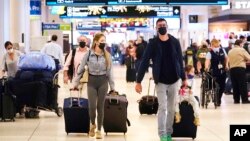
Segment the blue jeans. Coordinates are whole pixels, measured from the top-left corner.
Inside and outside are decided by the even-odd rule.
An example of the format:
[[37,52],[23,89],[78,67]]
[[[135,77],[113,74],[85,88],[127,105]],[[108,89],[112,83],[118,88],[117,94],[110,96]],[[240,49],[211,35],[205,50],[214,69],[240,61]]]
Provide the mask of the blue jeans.
[[179,88],[180,88],[180,78],[179,80],[172,84],[168,85],[162,83],[158,83],[156,86],[156,90],[159,104],[158,111],[158,133],[160,137],[164,135],[171,135],[173,132],[173,125],[175,113],[176,96],[177,96]]

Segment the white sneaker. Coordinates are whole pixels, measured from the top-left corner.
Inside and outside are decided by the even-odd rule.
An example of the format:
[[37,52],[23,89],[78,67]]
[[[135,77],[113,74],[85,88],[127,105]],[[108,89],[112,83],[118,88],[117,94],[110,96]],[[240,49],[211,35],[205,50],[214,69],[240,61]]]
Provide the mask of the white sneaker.
[[96,126],[95,124],[91,124],[90,126],[89,135],[90,137],[94,137],[95,136],[95,132]]
[[98,130],[96,133],[96,139],[102,139],[101,131]]

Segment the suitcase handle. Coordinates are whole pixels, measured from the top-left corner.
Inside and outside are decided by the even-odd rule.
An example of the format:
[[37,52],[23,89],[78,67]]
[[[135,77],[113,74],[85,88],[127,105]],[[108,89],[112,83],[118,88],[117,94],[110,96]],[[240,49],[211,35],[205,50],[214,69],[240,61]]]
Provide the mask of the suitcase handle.
[[[153,79],[151,76],[149,79],[148,91],[147,95],[149,96],[150,90],[151,79],[152,81]],[[154,88],[154,92],[153,96],[155,96],[155,86]],[[147,100],[148,102],[148,97]]]
[[69,91],[70,91],[71,103],[70,107],[73,107],[73,99],[72,95],[71,95],[73,91],[79,92],[78,93],[78,107],[80,107],[80,92],[78,88],[70,88]]

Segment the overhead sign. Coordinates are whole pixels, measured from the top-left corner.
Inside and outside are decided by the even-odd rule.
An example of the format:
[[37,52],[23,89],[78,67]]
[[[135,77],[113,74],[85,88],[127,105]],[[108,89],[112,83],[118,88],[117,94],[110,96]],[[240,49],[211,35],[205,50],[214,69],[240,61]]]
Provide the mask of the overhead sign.
[[235,9],[249,9],[250,7],[250,1],[235,1]]
[[41,0],[30,0],[30,15],[34,16],[37,15],[41,15]]
[[94,5],[105,5],[107,3],[106,0],[46,0],[46,5],[51,6],[59,5],[70,6],[79,6]]
[[168,0],[168,4],[173,5],[226,5],[228,4],[228,0]]
[[90,7],[66,7],[65,10],[65,14],[60,15],[60,18],[71,18],[98,17],[104,18],[121,17],[180,17],[180,7],[178,6],[145,6],[147,7],[141,6],[121,6],[117,7],[113,6],[103,7],[100,6],[100,7],[93,9],[88,8]]
[[43,31],[44,30],[68,30],[66,31],[71,30],[71,25],[69,24],[42,24]]
[[167,4],[167,0],[108,0],[108,5],[165,5]]

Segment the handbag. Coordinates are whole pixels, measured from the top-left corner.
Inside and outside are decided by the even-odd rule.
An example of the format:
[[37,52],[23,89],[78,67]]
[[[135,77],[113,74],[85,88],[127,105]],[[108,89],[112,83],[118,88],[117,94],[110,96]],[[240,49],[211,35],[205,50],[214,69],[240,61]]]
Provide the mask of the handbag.
[[89,72],[88,71],[88,67],[89,66],[85,65],[85,70],[83,74],[81,80],[80,78],[80,83],[87,83],[88,81]]

